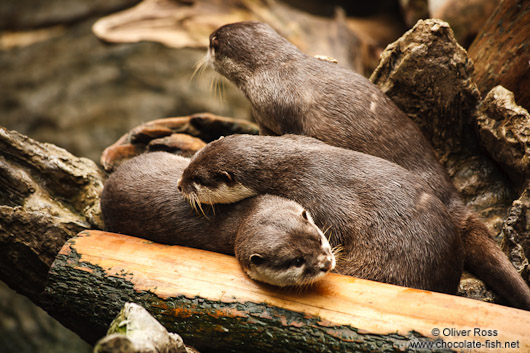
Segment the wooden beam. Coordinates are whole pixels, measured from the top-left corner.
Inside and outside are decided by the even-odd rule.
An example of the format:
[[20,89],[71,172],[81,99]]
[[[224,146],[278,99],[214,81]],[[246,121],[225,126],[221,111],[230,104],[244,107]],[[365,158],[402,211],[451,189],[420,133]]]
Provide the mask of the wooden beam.
[[108,326],[125,302],[132,301],[142,305],[170,331],[180,334],[186,343],[205,350],[249,352],[310,351],[393,351],[421,344],[434,344],[433,348],[473,348],[477,352],[487,351],[486,344],[512,345],[520,351],[530,351],[530,312],[448,295],[379,283],[332,273],[312,288],[293,290],[281,289],[255,282],[246,277],[233,257],[191,248],[158,244],[134,237],[98,231],[85,231],[65,244],[51,268],[45,295],[49,311],[87,339],[93,341],[103,336]]

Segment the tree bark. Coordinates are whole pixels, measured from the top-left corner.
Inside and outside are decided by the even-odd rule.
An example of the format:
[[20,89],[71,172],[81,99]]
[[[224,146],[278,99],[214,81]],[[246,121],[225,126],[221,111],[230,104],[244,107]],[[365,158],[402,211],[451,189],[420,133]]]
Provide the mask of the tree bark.
[[[303,290],[280,289],[252,281],[245,276],[234,257],[185,247],[161,245],[137,238],[98,231],[85,231],[65,244],[51,268],[46,293],[46,308],[66,324],[91,342],[103,336],[108,326],[125,302],[132,301],[144,307],[170,331],[180,334],[186,343],[195,346],[201,351],[258,352],[310,351],[315,352],[340,351],[368,351],[391,352],[408,347],[412,344],[436,342],[436,329],[442,330],[441,336],[446,344],[438,342],[435,351],[449,351],[453,342],[475,341],[475,346],[482,343],[482,348],[473,350],[480,352],[488,340],[517,345],[522,351],[530,349],[530,313],[519,310],[448,295],[401,287],[332,274],[314,286]],[[475,334],[475,328],[496,330],[497,336],[483,337]],[[442,329],[469,330],[471,337],[458,336]]]
[[530,0],[503,0],[486,23],[471,45],[468,52],[475,65],[474,78],[480,91],[484,95],[497,85],[501,85],[514,93],[516,102],[527,109],[530,109],[530,72],[528,65],[530,58],[530,32],[527,27],[530,22]]
[[100,219],[99,196],[103,186],[103,176],[96,165],[88,159],[75,157],[63,149],[50,144],[40,143],[18,133],[0,127],[0,279],[18,292],[37,302],[40,294],[44,287],[49,268],[66,240],[85,229],[103,227]]

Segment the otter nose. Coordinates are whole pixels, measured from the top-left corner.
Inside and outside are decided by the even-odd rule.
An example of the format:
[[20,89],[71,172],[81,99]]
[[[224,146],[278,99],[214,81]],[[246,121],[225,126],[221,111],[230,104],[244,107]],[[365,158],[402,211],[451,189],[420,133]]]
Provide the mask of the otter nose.
[[335,263],[334,258],[329,258],[329,257],[321,264],[320,269],[323,272],[327,272],[332,271],[335,267]]
[[182,183],[182,178],[180,177],[177,182],[177,189],[180,191],[178,192],[182,192],[181,181]]

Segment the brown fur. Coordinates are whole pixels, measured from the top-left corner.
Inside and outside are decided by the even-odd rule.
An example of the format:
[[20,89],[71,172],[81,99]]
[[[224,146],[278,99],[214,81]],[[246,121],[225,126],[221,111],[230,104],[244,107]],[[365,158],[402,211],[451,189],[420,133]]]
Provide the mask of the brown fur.
[[343,251],[337,265],[337,272],[362,278],[406,286],[455,294],[461,274],[463,259],[462,245],[456,229],[445,207],[424,182],[401,167],[382,159],[353,151],[331,146],[312,138],[292,135],[280,137],[264,136],[232,135],[209,144],[195,155],[183,174],[179,186],[186,198],[196,194],[201,202],[210,200],[208,193],[228,188],[244,187],[256,194],[273,194],[296,201],[310,211],[319,227],[328,229],[331,246],[343,246]]
[[[234,255],[234,252],[245,272],[254,278],[256,267],[266,267],[280,273],[288,270],[298,258],[304,262],[298,267],[305,272],[289,279],[290,283],[269,281],[268,283],[278,285],[304,285],[318,279],[334,267],[334,260],[330,248],[324,249],[321,238],[322,234],[315,225],[302,217],[304,210],[298,203],[275,196],[264,195],[247,199],[232,205],[218,205],[214,214],[210,208],[206,218],[194,212],[188,203],[178,191],[176,183],[190,160],[163,152],[157,152],[140,155],[128,161],[109,177],[101,196],[101,206],[106,228],[110,231],[134,235],[157,242],[187,246]],[[333,262],[317,259],[322,254],[332,258]],[[250,260],[253,255],[260,255],[259,264]]]
[[333,145],[366,153],[386,159],[404,167],[425,180],[440,200],[445,204],[456,219],[466,251],[465,268],[479,276],[498,293],[504,296],[513,306],[530,310],[530,290],[497,245],[492,245],[492,237],[477,215],[466,207],[443,168],[436,159],[434,151],[419,129],[393,102],[365,77],[337,65],[307,56],[265,24],[257,22],[241,22],[221,27],[210,36],[210,54],[215,70],[234,82],[245,94],[252,104],[254,116],[260,126],[260,133],[270,135],[280,135],[290,133],[312,136]]

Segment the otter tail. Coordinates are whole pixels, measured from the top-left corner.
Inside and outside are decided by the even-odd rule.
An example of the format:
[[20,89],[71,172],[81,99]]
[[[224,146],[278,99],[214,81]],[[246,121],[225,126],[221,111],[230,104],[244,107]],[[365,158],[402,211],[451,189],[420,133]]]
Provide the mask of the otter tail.
[[465,249],[465,268],[479,277],[498,294],[508,301],[512,306],[521,309],[530,310],[530,288],[518,273],[492,237],[484,224],[475,213],[469,212],[466,216],[463,229],[463,238]]

